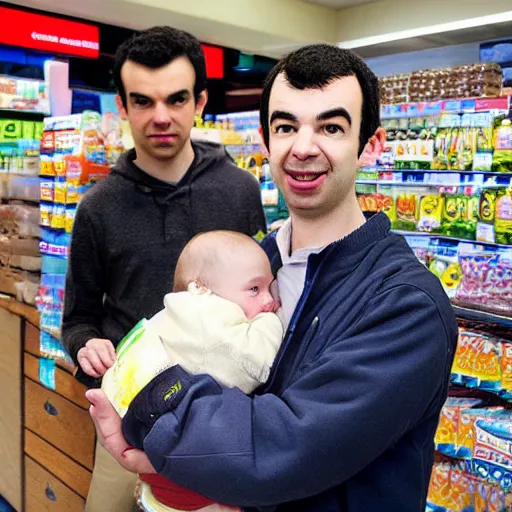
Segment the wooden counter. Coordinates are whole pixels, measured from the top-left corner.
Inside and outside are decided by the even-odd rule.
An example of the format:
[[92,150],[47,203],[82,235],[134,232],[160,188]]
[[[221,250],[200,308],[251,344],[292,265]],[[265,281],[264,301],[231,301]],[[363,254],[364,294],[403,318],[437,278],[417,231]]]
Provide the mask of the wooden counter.
[[39,316],[36,309],[12,300],[0,298],[0,462],[0,495],[4,496],[18,512],[66,511],[71,512],[82,512],[90,484],[94,453],[95,435],[93,425],[88,413],[88,403],[84,395],[86,389],[73,378],[73,368],[57,362],[55,379],[57,388],[53,391],[39,383]]

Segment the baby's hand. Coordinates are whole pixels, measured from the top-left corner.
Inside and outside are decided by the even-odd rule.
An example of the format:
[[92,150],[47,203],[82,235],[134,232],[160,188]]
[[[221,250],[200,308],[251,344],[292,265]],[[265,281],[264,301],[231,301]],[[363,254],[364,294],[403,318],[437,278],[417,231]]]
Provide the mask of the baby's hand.
[[77,358],[78,362],[85,373],[90,376],[96,378],[102,377],[105,373],[114,363],[116,359],[116,354],[115,349],[111,341],[106,339],[100,339],[96,338],[88,341],[85,346],[78,351]]

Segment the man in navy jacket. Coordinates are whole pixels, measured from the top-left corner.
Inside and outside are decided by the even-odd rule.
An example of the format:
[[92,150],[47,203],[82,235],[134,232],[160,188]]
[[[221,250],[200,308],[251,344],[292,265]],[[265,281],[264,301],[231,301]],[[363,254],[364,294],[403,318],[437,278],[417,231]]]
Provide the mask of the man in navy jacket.
[[[154,469],[179,485],[191,488],[219,502],[241,506],[245,511],[424,512],[433,456],[433,439],[441,408],[446,398],[450,370],[457,339],[456,319],[438,280],[419,263],[401,236],[390,233],[390,222],[383,212],[367,219],[360,210],[355,193],[355,181],[361,155],[381,148],[386,133],[379,126],[379,96],[377,79],[363,62],[351,52],[327,45],[312,45],[296,51],[280,61],[267,80],[262,97],[261,122],[273,176],[290,209],[290,221],[263,242],[277,277],[287,332],[267,384],[253,396],[247,396],[237,389],[225,389],[208,376],[191,376],[176,366],[138,395],[120,430],[120,423],[99,391],[90,391],[91,412],[103,443],[122,465],[135,472]],[[137,450],[127,450],[126,441]]]

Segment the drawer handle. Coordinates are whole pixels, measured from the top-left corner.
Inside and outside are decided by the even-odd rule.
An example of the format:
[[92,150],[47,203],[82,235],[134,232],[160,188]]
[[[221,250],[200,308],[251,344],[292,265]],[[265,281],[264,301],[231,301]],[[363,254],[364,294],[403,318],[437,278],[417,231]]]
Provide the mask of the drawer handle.
[[44,408],[47,413],[52,416],[57,416],[59,412],[58,411],[49,401],[46,401],[44,405]]
[[49,483],[47,483],[46,486],[45,492],[46,496],[49,500],[53,502],[57,501],[57,497],[51,487]]

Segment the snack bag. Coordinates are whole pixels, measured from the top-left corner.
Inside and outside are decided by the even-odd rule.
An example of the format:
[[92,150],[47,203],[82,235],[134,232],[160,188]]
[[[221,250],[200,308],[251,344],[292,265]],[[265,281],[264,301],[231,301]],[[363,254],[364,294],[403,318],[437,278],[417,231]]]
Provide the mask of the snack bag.
[[439,451],[448,455],[453,455],[457,448],[457,440],[461,411],[467,409],[480,405],[482,401],[478,399],[449,397],[442,409],[439,423],[435,438],[435,442]]
[[380,193],[375,193],[371,194],[358,194],[358,200],[359,204],[363,212],[377,212],[382,211],[386,213],[392,222],[395,220],[395,206],[393,198],[384,194]]
[[496,243],[507,245],[512,245],[512,187],[506,189],[504,188],[497,191],[496,198],[495,223],[495,229]]
[[153,378],[171,365],[160,338],[154,330],[153,325],[143,318],[121,342],[116,349],[117,358],[113,366],[107,370],[102,381],[102,388],[111,403],[121,417],[125,415],[131,402],[135,397]]
[[502,341],[502,354],[500,364],[501,362],[501,392],[504,398],[511,399],[512,397],[512,343],[508,342]]
[[438,230],[441,226],[442,215],[443,211],[443,197],[439,194],[431,194],[420,197],[419,214],[419,218],[417,226],[419,231],[423,231],[430,232]]
[[460,467],[457,465],[452,468],[450,475],[451,499],[451,509],[458,512],[465,512],[472,504],[474,491],[472,481],[469,475]]
[[396,198],[395,205],[396,219],[394,227],[395,229],[409,231],[415,231],[418,217],[418,197],[416,193],[407,191],[399,190]]
[[457,436],[457,443],[459,447],[458,456],[467,460],[471,460],[473,456],[474,452],[475,426],[475,422],[479,420],[486,420],[496,418],[498,418],[503,410],[503,407],[489,407],[491,408],[471,409],[466,409],[461,411]]
[[491,486],[487,498],[487,512],[505,512],[505,494],[503,490],[497,486]]
[[447,463],[435,463],[433,467],[428,493],[428,502],[434,506],[441,507],[447,506],[450,498],[450,478],[451,466]]
[[475,387],[498,392],[500,387],[501,375],[500,356],[501,348],[496,340],[484,334],[477,331],[469,330],[461,330],[459,336],[459,341],[451,372],[469,378],[465,383],[471,387]]
[[497,190],[493,189],[484,189],[481,193],[479,202],[478,215],[478,220],[476,230],[476,240],[479,241],[495,243],[495,230],[494,225],[495,221],[496,199]]
[[492,171],[497,172],[512,172],[512,123],[511,119],[497,118],[495,122],[494,147],[494,151],[492,167]]
[[487,503],[489,494],[491,487],[488,483],[477,478],[474,488],[474,500],[473,502],[474,512],[488,512]]
[[442,224],[442,232],[449,236],[455,236],[456,229],[454,229],[455,224],[460,221],[461,217],[460,203],[457,195],[450,195],[446,194],[444,200],[444,206]]
[[501,486],[509,492],[512,488],[512,419],[503,412],[503,418],[497,418],[481,420],[476,420],[474,428],[475,437],[474,450],[474,468],[479,475],[490,482]]

